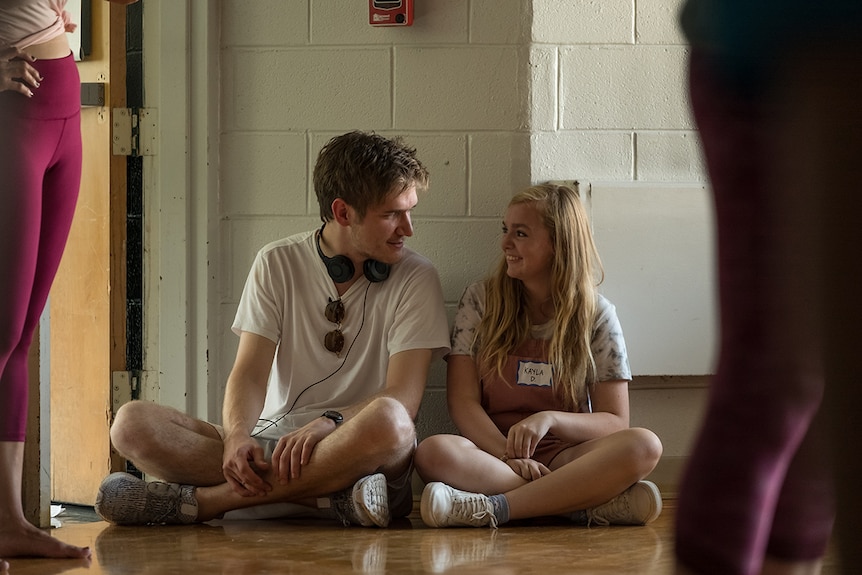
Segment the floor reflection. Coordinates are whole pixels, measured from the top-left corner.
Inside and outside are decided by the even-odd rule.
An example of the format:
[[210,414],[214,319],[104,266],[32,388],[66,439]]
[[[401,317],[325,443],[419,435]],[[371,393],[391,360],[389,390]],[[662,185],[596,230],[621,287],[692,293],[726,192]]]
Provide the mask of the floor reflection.
[[[497,530],[481,528],[428,529],[416,515],[393,524],[389,529],[346,528],[333,521],[285,521],[275,520],[219,522],[197,526],[117,527],[101,522],[67,524],[51,534],[72,544],[93,547],[93,561],[89,568],[81,562],[13,558],[11,575],[99,575],[166,575],[196,573],[233,575],[284,574],[420,574],[545,575],[549,573],[668,575],[673,574],[672,547],[673,509],[667,506],[660,519],[648,527],[580,527],[553,520],[507,525]],[[828,560],[822,575],[831,575],[839,572]]]

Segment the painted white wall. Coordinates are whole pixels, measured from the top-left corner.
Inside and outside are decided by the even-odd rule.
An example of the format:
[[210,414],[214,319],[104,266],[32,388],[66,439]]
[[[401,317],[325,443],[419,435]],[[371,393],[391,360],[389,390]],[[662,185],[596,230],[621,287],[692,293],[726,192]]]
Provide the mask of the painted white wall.
[[[355,128],[406,137],[432,172],[431,191],[420,199],[411,246],[429,257],[438,267],[450,313],[467,283],[482,276],[496,257],[500,217],[508,198],[521,187],[544,180],[580,180],[607,266],[604,290],[619,308],[635,375],[698,376],[711,371],[714,323],[711,266],[711,233],[702,162],[685,92],[685,47],[675,21],[681,0],[415,0],[415,24],[407,28],[375,28],[367,25],[367,3],[323,0],[152,1],[144,5],[146,106],[159,108],[162,137],[148,189],[147,369],[153,370],[152,397],[208,419],[218,419],[221,396],[238,341],[229,329],[253,254],[266,242],[314,227],[320,222],[309,176],[319,149],[330,137]],[[671,377],[662,392],[652,384],[639,390],[637,378],[632,387],[633,425],[648,423],[662,436],[668,456],[685,455],[702,400],[704,378]],[[434,364],[418,427],[422,435],[447,428],[443,363]],[[682,418],[662,416],[678,408],[689,414]]]
[[156,151],[144,158],[144,363],[141,398],[172,406],[203,418],[214,418],[220,413],[220,397],[211,392],[212,332],[218,316],[215,275],[218,268],[211,263],[217,254],[219,167],[218,159],[219,111],[219,12],[217,0],[180,0],[173,2],[157,0],[143,3],[144,84],[145,108],[150,109],[156,125]]

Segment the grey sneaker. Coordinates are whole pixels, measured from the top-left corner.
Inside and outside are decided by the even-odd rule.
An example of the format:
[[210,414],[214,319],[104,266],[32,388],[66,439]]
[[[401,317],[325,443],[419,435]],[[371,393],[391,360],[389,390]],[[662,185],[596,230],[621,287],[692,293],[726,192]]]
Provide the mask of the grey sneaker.
[[146,482],[128,473],[118,472],[109,475],[101,483],[95,504],[95,510],[103,520],[119,525],[184,524],[197,522],[198,507],[193,486],[156,481]]
[[479,527],[489,525],[493,528],[497,528],[497,519],[493,512],[493,508],[489,498],[482,494],[463,491],[455,489],[441,482],[432,482],[427,484],[423,492],[420,507],[422,521],[431,527],[468,526]]
[[662,502],[661,495],[656,485],[649,481],[639,481],[622,493],[604,504],[586,510],[587,525],[594,524],[603,526],[610,525],[645,525],[651,523],[660,515],[662,508]]
[[352,524],[356,525],[386,527],[390,521],[390,513],[388,499],[387,481],[382,472],[359,479],[352,487],[331,495],[331,501],[332,509],[345,526]]

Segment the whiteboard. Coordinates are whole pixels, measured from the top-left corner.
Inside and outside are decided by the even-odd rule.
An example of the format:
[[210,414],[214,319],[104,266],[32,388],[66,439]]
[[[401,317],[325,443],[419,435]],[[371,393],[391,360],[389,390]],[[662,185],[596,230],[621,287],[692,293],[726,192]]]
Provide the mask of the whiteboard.
[[713,373],[717,331],[717,296],[716,292],[714,231],[711,197],[705,186],[700,184],[596,183],[591,184],[591,213],[596,243],[605,268],[605,280],[599,289],[616,307],[623,329],[633,375],[703,375]]

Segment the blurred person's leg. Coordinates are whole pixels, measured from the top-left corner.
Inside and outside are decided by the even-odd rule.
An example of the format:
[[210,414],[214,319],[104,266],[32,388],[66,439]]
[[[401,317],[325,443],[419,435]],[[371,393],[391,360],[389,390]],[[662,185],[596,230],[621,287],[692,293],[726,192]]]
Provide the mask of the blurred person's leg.
[[[773,517],[780,498],[801,497],[809,480],[801,476],[784,487],[788,469],[809,469],[807,463],[794,461],[819,405],[822,387],[812,324],[814,310],[800,301],[796,254],[783,242],[789,221],[785,206],[770,193],[765,168],[773,154],[769,122],[757,91],[740,91],[718,76],[715,69],[695,51],[691,63],[691,99],[705,154],[714,197],[718,236],[718,268],[721,335],[719,361],[710,389],[707,410],[681,486],[677,519],[676,552],[682,567],[697,573],[746,574],[759,572],[770,538]],[[792,524],[821,523],[830,517],[819,505],[793,509]],[[801,540],[814,536],[802,546],[814,550],[825,538],[818,528],[813,534],[787,524],[787,534],[797,533]]]

